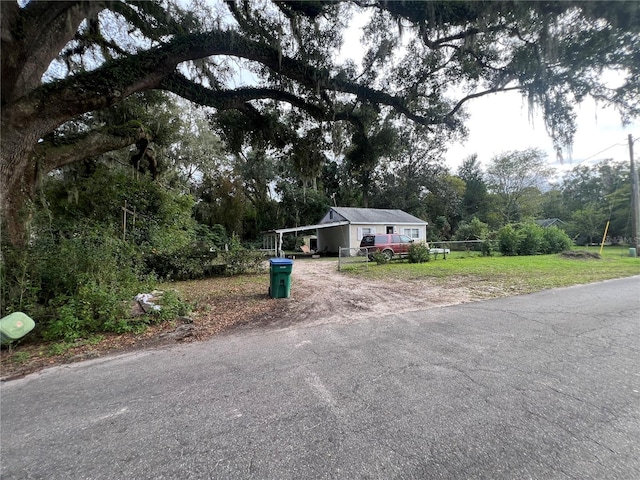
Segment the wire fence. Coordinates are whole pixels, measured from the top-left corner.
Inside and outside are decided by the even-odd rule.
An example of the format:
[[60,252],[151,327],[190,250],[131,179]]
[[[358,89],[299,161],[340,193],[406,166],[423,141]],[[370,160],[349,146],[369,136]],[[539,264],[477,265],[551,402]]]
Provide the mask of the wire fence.
[[488,255],[497,250],[498,246],[498,242],[494,240],[468,240],[464,241],[435,241],[429,242],[430,248],[430,253],[434,259],[440,258],[444,258],[453,252],[463,252],[468,253],[475,252],[479,255]]
[[[461,254],[468,255],[490,255],[496,252],[498,247],[498,241],[480,240],[469,240],[467,241],[435,241],[429,242],[429,252],[432,260],[445,259],[452,254],[457,255]],[[371,260],[366,248],[359,248],[340,247],[339,252],[338,271],[363,268],[367,269]]]
[[367,269],[370,261],[366,248],[359,248],[339,247],[339,254],[338,269],[339,271],[363,268]]

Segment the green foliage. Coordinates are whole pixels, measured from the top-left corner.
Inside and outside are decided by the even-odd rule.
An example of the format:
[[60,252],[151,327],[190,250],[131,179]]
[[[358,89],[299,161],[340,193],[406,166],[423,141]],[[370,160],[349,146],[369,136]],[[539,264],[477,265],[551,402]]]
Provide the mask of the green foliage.
[[545,152],[535,149],[505,152],[493,157],[487,169],[486,177],[489,190],[499,198],[498,208],[503,217],[505,223],[519,221],[526,216],[537,216],[541,208],[540,188],[548,181],[549,176],[553,173],[553,169],[547,166]]
[[195,235],[196,243],[203,251],[218,250],[222,249],[228,241],[228,237],[226,231],[222,225],[216,224],[210,226],[199,223],[195,225]]
[[153,312],[152,313],[151,318],[155,318],[155,323],[160,323],[161,321],[172,320],[188,314],[190,309],[189,305],[182,299],[177,291],[173,290],[167,290],[162,296],[160,304],[161,308]]
[[386,264],[390,262],[390,258],[389,257],[378,250],[377,250],[371,255],[370,256],[375,263],[379,265],[382,265]]
[[606,225],[607,214],[602,206],[592,202],[585,205],[580,209],[572,212],[571,219],[568,229],[576,240],[578,244],[583,244],[592,243],[599,241],[604,232]]
[[573,246],[573,242],[564,230],[554,226],[550,226],[550,227],[543,229],[543,238],[542,253],[548,254],[557,253],[569,250]]
[[[169,191],[143,177],[136,179],[119,170],[98,163],[88,170],[72,169],[56,177],[50,177],[45,181],[40,202],[48,207],[35,212],[31,243],[21,248],[2,243],[2,267],[0,273],[3,313],[22,310],[37,321],[35,333],[46,339],[71,341],[100,332],[119,332],[130,331],[140,328],[127,322],[131,300],[136,294],[153,289],[153,258],[170,258],[182,268],[179,273],[187,278],[186,272],[200,274],[204,264],[199,258],[184,266],[180,254],[184,251],[192,252],[197,242],[191,212],[193,201],[191,197]],[[135,216],[129,213],[126,236],[122,230],[122,208],[126,199],[129,211],[135,211]]]
[[493,247],[494,249],[493,243],[491,240],[487,240],[482,242],[481,247],[482,256],[492,256],[493,252]]
[[252,251],[247,249],[242,246],[237,235],[233,234],[229,246],[229,250],[222,255],[226,264],[226,273],[230,275],[235,275],[247,273],[256,273],[264,270],[264,257],[261,252]]
[[542,254],[559,253],[570,248],[573,243],[566,233],[556,227],[550,227],[546,229],[534,223],[527,223],[523,224],[509,224],[499,230],[498,235],[499,250],[504,255],[535,255]]
[[518,233],[515,228],[511,225],[506,225],[498,231],[498,239],[499,251],[504,255],[510,256],[518,254],[519,241],[520,241]]
[[477,217],[473,217],[469,222],[462,221],[458,226],[454,239],[459,241],[478,240],[483,240],[487,238],[489,234],[489,228],[487,224],[480,221]]
[[527,223],[519,227],[518,232],[519,239],[518,250],[518,255],[535,255],[542,252],[543,248],[543,228],[533,223]]
[[282,249],[284,250],[291,251],[295,251],[299,249],[304,243],[304,239],[302,237],[295,235],[283,235]]
[[26,363],[30,358],[30,353],[26,351],[20,351],[13,353],[11,357],[10,356],[12,364],[13,363],[20,364]]
[[414,242],[409,246],[408,255],[408,259],[410,263],[422,263],[430,261],[430,256],[429,247],[423,242]]
[[467,220],[471,217],[477,217],[485,219],[488,211],[488,196],[487,187],[476,153],[466,158],[458,170],[458,175],[465,183],[465,188],[461,204],[463,219]]
[[165,280],[180,280],[199,279],[214,275],[220,262],[216,253],[212,253],[197,246],[188,246],[171,252],[151,252],[145,258],[145,262],[147,271],[151,272],[160,279]]

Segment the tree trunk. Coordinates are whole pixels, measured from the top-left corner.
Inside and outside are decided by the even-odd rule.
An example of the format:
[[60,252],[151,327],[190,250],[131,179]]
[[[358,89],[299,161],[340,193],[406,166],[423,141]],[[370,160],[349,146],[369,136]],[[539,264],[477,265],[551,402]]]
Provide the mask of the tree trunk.
[[26,208],[29,200],[34,196],[37,177],[37,161],[32,160],[33,150],[33,145],[36,145],[40,137],[37,132],[30,129],[21,132],[11,127],[7,128],[3,125],[3,132],[2,149],[0,165],[0,212],[6,224],[6,237],[12,245],[23,245],[26,241],[26,226],[29,214]]
[[7,239],[13,245],[23,245],[27,239],[26,235],[29,216],[28,204],[34,197],[39,176],[71,163],[134,144],[141,139],[145,139],[147,144],[151,137],[139,124],[124,125],[114,134],[115,129],[111,125],[111,130],[98,130],[92,131],[68,145],[51,145],[39,140],[52,129],[50,122],[41,121],[27,128],[14,128],[8,118],[4,117],[2,124],[3,139],[0,160],[0,213],[6,223]]

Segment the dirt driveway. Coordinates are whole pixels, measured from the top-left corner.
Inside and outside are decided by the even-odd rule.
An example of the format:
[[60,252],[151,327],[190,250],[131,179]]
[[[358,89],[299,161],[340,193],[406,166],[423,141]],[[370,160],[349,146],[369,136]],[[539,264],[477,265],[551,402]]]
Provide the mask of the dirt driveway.
[[292,299],[284,313],[311,322],[330,322],[350,319],[364,315],[378,316],[419,310],[434,307],[468,302],[479,298],[478,292],[468,286],[437,286],[435,282],[424,279],[412,281],[401,281],[394,279],[375,280],[362,278],[357,275],[350,275],[338,272],[338,261],[316,260],[305,260],[295,261],[292,276]]

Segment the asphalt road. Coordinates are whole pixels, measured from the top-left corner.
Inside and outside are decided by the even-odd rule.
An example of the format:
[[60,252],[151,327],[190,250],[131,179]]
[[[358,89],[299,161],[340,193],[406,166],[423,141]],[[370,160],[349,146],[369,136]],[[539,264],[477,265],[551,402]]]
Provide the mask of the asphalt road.
[[305,324],[278,330],[256,330],[219,337],[205,343],[119,356],[51,369],[0,385],[2,479],[161,479],[212,478],[235,479],[395,478],[498,479],[640,479],[640,276],[589,285],[392,316],[321,325]]

